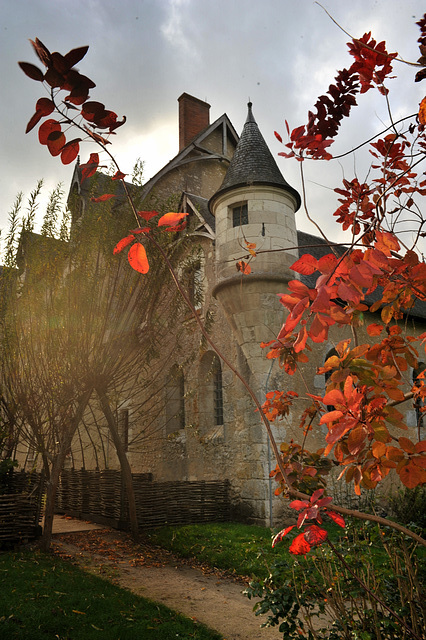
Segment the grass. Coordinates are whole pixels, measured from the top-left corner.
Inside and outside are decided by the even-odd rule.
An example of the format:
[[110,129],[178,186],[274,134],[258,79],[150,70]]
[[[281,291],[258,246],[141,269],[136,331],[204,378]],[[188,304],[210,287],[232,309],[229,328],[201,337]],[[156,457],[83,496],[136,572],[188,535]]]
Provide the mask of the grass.
[[76,566],[59,558],[38,552],[0,553],[0,638],[15,640],[95,640],[175,640],[179,638],[186,640],[221,640],[221,635],[180,615],[161,605],[137,596],[98,577],[84,572]]
[[261,527],[236,523],[211,523],[213,524],[188,525],[176,527],[163,527],[149,533],[150,542],[169,550],[183,558],[195,558],[200,562],[219,569],[230,571],[241,576],[255,576],[260,578],[268,576],[268,566],[279,551],[271,549],[271,529]]
[[[193,558],[210,566],[229,571],[240,576],[246,576],[253,579],[264,579],[268,577],[272,566],[277,562],[287,562],[290,576],[293,563],[302,561],[300,556],[296,558],[288,552],[288,547],[293,537],[301,532],[296,529],[272,550],[271,539],[276,532],[266,528],[236,523],[214,523],[212,524],[188,525],[177,527],[163,527],[149,533],[150,542],[169,550],[182,558]],[[388,562],[388,558],[382,546],[374,544],[368,539],[360,542],[358,537],[355,553],[359,553],[360,559],[365,554],[386,573]],[[347,532],[333,523],[327,523],[326,527],[331,541],[341,549],[344,544],[346,554],[350,546]],[[420,549],[418,553],[422,557],[424,550]],[[356,557],[351,559],[356,563]]]

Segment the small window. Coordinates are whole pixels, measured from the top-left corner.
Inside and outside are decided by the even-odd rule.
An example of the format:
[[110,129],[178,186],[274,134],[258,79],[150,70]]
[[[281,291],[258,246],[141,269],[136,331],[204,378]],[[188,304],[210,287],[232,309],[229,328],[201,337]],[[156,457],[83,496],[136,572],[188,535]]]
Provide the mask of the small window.
[[199,393],[199,413],[201,434],[208,434],[213,427],[223,426],[224,422],[223,397],[223,391],[222,370],[220,361],[216,354],[211,351],[207,351],[203,356],[200,362],[199,377],[200,382]]
[[247,203],[242,203],[233,207],[232,208],[232,215],[233,227],[237,227],[248,224],[248,208]]
[[197,310],[201,309],[203,300],[203,281],[204,277],[202,260],[198,259],[187,269],[188,289],[189,298],[191,302]]
[[168,435],[185,428],[185,391],[184,376],[181,368],[176,365],[173,366],[168,375],[166,393],[166,434]]

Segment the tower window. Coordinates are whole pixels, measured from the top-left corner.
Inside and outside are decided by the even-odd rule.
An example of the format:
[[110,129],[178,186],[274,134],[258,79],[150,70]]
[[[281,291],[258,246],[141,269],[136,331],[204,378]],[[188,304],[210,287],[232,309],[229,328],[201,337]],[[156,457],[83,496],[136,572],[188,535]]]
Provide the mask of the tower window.
[[247,203],[240,203],[232,208],[232,217],[233,227],[236,227],[248,224],[248,208]]

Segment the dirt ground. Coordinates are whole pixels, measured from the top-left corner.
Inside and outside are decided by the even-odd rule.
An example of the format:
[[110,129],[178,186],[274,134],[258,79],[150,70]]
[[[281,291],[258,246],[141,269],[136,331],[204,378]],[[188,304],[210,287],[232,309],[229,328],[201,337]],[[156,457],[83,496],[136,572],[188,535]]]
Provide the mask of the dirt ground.
[[52,545],[55,552],[63,557],[75,560],[85,569],[98,574],[137,594],[161,603],[177,611],[218,631],[227,640],[279,640],[283,638],[276,628],[259,628],[264,619],[253,614],[254,601],[248,599],[242,593],[246,585],[243,580],[235,578],[221,571],[208,568],[194,562],[180,560],[167,551],[143,544],[135,546],[128,535],[109,529],[97,529],[90,531],[54,534]]

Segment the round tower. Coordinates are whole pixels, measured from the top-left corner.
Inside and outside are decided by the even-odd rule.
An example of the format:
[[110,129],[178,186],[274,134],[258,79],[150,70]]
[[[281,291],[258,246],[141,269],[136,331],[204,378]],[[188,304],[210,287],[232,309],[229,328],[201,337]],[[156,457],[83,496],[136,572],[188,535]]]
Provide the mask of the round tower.
[[[259,346],[261,341],[268,341],[276,337],[283,320],[283,309],[276,294],[284,292],[286,283],[296,275],[288,268],[298,257],[295,214],[301,202],[299,193],[285,181],[260,131],[252,113],[252,104],[248,102],[248,116],[232,160],[221,186],[211,199],[209,205],[216,222],[216,271],[217,283],[213,292],[223,307],[254,378],[260,394],[265,391],[264,386],[270,364]],[[247,243],[255,243],[257,251],[261,252],[251,261],[252,273],[243,276],[236,270],[236,262],[248,253]]]

